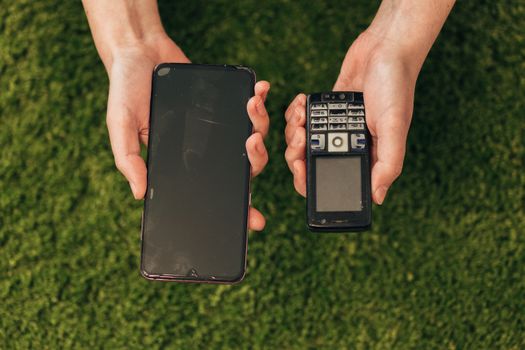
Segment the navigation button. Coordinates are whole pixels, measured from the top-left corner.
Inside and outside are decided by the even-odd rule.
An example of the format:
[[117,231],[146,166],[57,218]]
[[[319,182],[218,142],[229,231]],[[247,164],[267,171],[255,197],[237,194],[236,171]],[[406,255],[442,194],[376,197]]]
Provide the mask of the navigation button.
[[325,135],[323,134],[314,134],[312,135],[311,136],[311,149],[320,151],[325,149]]
[[341,133],[329,133],[328,136],[328,151],[331,152],[348,152],[348,134],[345,132]]
[[350,142],[352,150],[353,149],[364,149],[366,146],[366,138],[365,134],[360,133],[358,134],[352,134],[351,137],[351,142]]

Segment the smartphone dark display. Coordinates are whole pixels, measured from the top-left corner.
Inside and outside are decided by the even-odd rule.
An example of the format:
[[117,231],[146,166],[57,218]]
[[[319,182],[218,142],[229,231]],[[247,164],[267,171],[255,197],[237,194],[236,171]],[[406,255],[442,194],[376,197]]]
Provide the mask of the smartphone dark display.
[[253,129],[246,108],[248,100],[254,93],[255,76],[252,70],[244,67],[183,64],[159,64],[153,73],[148,154],[148,182],[143,215],[141,272],[144,277],[155,280],[198,282],[233,283],[242,280],[245,272],[247,245],[247,220],[249,205],[250,167],[246,152],[245,143]]
[[307,104],[307,224],[311,231],[330,232],[360,231],[370,228],[372,219],[371,208],[370,135],[366,125],[364,100],[361,92],[328,92],[308,95]]

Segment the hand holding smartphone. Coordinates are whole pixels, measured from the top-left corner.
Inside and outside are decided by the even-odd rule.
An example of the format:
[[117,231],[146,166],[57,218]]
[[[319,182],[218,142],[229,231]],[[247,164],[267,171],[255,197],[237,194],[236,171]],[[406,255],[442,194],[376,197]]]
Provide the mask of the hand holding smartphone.
[[264,227],[264,219],[260,213],[249,207],[250,195],[249,187],[251,170],[255,174],[261,171],[267,161],[267,155],[262,139],[268,128],[268,117],[263,103],[270,86],[266,83],[259,83],[256,87],[254,72],[244,67],[179,64],[161,64],[155,69],[153,77],[148,154],[148,186],[146,194],[143,220],[141,272],[147,279],[177,281],[231,283],[240,281],[245,274],[248,217],[255,229]]

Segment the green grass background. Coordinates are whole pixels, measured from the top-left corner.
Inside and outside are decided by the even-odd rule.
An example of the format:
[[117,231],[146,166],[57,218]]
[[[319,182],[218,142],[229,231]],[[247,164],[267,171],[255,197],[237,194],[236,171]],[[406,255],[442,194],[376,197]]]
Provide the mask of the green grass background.
[[459,1],[427,59],[418,81],[414,114],[403,175],[394,185],[383,207],[374,207],[374,228],[368,233],[312,235],[305,230],[305,201],[294,192],[291,177],[284,163],[283,111],[296,93],[331,89],[348,46],[373,18],[379,1],[163,1],[160,5],[165,28],[194,62],[244,64],[254,68],[259,78],[273,83],[268,102],[272,123],[267,143],[271,160],[264,173],[253,181],[255,205],[267,215],[265,232],[250,235],[247,278],[237,286],[193,285],[148,282],[139,276],[141,202],[133,201],[128,185],[114,167],[105,122],[108,79],[94,47],[81,4],[76,1],[0,1],[0,349],[104,348],[109,349],[345,349],[518,349],[525,348],[525,5],[524,1]]

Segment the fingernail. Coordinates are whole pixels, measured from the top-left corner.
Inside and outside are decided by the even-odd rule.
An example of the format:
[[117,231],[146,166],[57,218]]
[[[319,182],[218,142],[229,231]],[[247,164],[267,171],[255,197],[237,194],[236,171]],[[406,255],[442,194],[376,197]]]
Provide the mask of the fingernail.
[[374,194],[375,198],[376,196],[377,204],[382,205],[383,202],[386,196],[388,188],[385,186],[379,186],[381,187],[377,188]]
[[132,191],[132,193],[134,196],[135,197],[136,197],[135,192],[136,194],[136,185],[131,181],[129,181],[129,184]]

